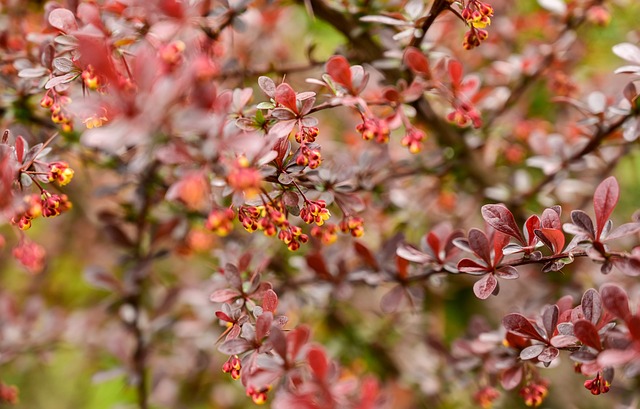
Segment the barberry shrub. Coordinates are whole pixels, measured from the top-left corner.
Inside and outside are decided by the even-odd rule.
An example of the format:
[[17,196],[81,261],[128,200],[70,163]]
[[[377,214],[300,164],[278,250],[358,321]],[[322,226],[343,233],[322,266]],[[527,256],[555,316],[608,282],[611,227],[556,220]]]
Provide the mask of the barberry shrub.
[[636,19],[640,5],[630,0],[465,0],[347,1],[106,0],[6,1],[0,4],[1,95],[0,198],[0,407],[113,407],[162,408],[239,407],[311,408],[636,407],[640,374],[640,266],[637,143],[640,133],[640,40]]

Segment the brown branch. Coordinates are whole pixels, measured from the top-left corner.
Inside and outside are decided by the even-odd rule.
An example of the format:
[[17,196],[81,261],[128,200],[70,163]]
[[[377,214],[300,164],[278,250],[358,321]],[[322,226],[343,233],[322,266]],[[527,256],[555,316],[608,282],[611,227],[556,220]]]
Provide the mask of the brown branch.
[[606,127],[599,126],[597,132],[583,148],[564,160],[558,169],[554,172],[547,175],[528,191],[515,198],[510,202],[508,207],[515,208],[522,206],[528,200],[537,194],[547,185],[553,181],[560,172],[576,161],[582,158],[586,155],[596,150],[606,138],[615,132],[628,120],[634,116],[632,113],[620,117],[620,118]]
[[421,45],[425,37],[427,32],[434,22],[439,15],[443,12],[450,9],[450,2],[447,0],[435,0],[423,22],[419,32],[413,35],[408,45],[412,47],[420,48]]

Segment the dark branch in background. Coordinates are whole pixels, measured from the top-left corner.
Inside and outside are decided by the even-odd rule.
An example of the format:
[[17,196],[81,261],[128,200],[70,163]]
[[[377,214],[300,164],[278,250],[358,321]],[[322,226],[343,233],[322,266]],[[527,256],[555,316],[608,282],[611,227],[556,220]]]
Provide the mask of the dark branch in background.
[[606,127],[599,126],[597,131],[587,144],[580,150],[571,155],[569,158],[565,159],[556,171],[547,175],[528,191],[523,193],[519,196],[512,199],[508,205],[509,208],[514,209],[522,207],[526,202],[540,192],[545,186],[554,181],[557,175],[563,170],[567,169],[568,166],[596,150],[606,138],[610,136],[615,132],[628,120],[635,115],[631,113],[620,118]]
[[419,32],[411,38],[409,45],[413,47],[420,48],[421,45],[425,37],[427,32],[432,25],[435,21],[438,16],[443,12],[450,9],[450,2],[447,0],[435,0],[430,9],[425,19],[420,28]]
[[132,266],[125,271],[125,278],[129,283],[130,292],[123,301],[125,305],[130,305],[133,310],[133,320],[124,322],[134,338],[135,346],[132,360],[138,407],[142,409],[148,409],[148,392],[147,359],[149,347],[147,337],[142,326],[142,315],[146,281],[149,274],[149,269],[151,265],[152,249],[148,241],[149,225],[149,213],[153,204],[153,184],[159,164],[153,161],[141,175],[136,194],[139,204],[139,209],[135,223],[135,230],[134,247],[132,251]]

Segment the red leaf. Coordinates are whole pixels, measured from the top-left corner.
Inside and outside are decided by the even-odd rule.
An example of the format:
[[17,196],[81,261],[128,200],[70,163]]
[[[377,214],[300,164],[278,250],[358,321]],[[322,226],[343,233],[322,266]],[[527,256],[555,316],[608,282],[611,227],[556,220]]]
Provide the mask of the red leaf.
[[116,71],[111,57],[112,51],[104,36],[88,32],[79,32],[74,34],[78,41],[78,50],[80,54],[79,61],[77,62],[78,66],[83,67],[91,65],[97,73],[104,76],[110,83],[118,83],[119,77]]
[[629,331],[632,336],[636,341],[640,341],[640,316],[636,315],[630,318],[627,322],[627,324]]
[[279,104],[289,109],[295,113],[298,113],[296,95],[294,91],[291,86],[285,83],[281,83],[276,89],[275,94],[275,101]]
[[311,369],[315,375],[316,379],[322,382],[326,380],[327,375],[329,367],[329,364],[324,350],[317,346],[313,346],[309,351],[307,355],[307,360]]
[[482,215],[485,221],[495,229],[516,239],[526,246],[526,243],[515,221],[513,214],[503,205],[499,204],[495,205],[486,205],[481,208]]
[[354,242],[354,248],[359,257],[365,262],[365,264],[375,270],[379,270],[379,266],[373,254],[366,246],[359,242]]
[[405,52],[404,59],[404,63],[409,69],[415,73],[420,74],[426,77],[430,76],[429,62],[425,55],[421,51],[414,47],[408,47]]
[[558,254],[562,252],[565,242],[565,237],[562,231],[554,229],[544,228],[540,230],[535,230],[535,234],[542,240],[544,244],[552,250],[554,254]]
[[580,320],[574,323],[574,334],[583,344],[598,350],[602,350],[602,346],[598,332],[596,328],[590,321],[584,320]]
[[429,232],[426,237],[426,241],[428,245],[432,250],[434,255],[438,258],[441,250],[441,243],[440,238],[433,232]]
[[494,291],[497,287],[498,283],[497,280],[493,274],[487,274],[481,279],[476,282],[473,287],[474,294],[480,299],[487,299]]
[[449,75],[453,84],[454,88],[458,87],[460,84],[462,79],[463,69],[462,64],[459,62],[454,60],[450,60],[448,64],[448,69]]
[[278,296],[271,288],[264,293],[262,307],[264,311],[273,313],[275,312],[278,305]]
[[346,58],[338,55],[330,58],[327,62],[325,66],[326,71],[331,77],[334,81],[343,86],[348,90],[351,91],[353,87],[350,66]]
[[522,336],[526,338],[532,338],[543,342],[547,342],[538,332],[533,325],[527,318],[520,314],[516,313],[512,313],[504,317],[502,321],[503,326],[509,331],[517,335]]
[[77,23],[74,14],[70,10],[62,8],[58,8],[51,11],[48,18],[49,24],[55,28],[66,33],[73,31],[78,29]]
[[304,345],[308,342],[310,336],[310,332],[308,327],[302,325],[293,330],[287,334],[287,350],[292,360],[296,360],[300,351]]
[[606,309],[619,318],[626,321],[631,314],[628,303],[628,296],[624,290],[616,285],[610,284],[604,284],[600,291],[602,302]]
[[535,230],[540,228],[541,223],[540,218],[536,215],[532,215],[526,220],[525,225],[525,235],[526,243],[523,244],[530,246],[533,245],[536,236],[534,232]]
[[320,278],[327,281],[332,281],[333,277],[329,271],[324,260],[323,256],[319,253],[311,253],[306,256],[306,260],[307,264],[318,276]]
[[617,181],[613,175],[603,181],[596,189],[593,200],[594,202],[594,208],[596,219],[596,225],[597,229],[595,238],[598,240],[603,229],[618,201],[619,197],[619,186]]
[[398,272],[398,277],[403,280],[407,278],[408,276],[408,269],[409,261],[405,259],[398,256],[396,256],[396,264]]
[[26,142],[22,136],[18,136],[16,139],[15,143],[15,147],[16,155],[18,163],[22,163],[22,162],[24,158]]
[[223,312],[221,311],[216,311],[215,316],[216,314],[216,317],[223,321],[228,322],[233,322],[233,319]]

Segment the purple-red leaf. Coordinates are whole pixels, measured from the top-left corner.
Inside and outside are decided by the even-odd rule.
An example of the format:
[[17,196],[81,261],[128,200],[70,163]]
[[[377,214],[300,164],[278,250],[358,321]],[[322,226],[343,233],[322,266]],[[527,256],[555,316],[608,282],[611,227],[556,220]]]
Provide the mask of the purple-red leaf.
[[63,8],[58,8],[51,11],[48,18],[49,24],[55,28],[66,33],[77,30],[78,26],[74,14],[70,10]]
[[547,342],[539,333],[528,319],[522,315],[518,313],[511,313],[503,318],[502,323],[506,330],[511,332],[517,335],[538,340],[543,342]]
[[516,279],[520,276],[516,268],[512,266],[502,266],[494,273],[500,278],[509,280]]
[[21,136],[17,136],[15,142],[15,148],[16,156],[18,163],[22,163],[24,158],[25,151],[26,149],[25,148],[27,145],[23,137]]
[[620,270],[625,274],[631,276],[640,276],[640,258],[625,256],[627,257],[612,257],[611,262]]
[[276,293],[271,289],[269,289],[264,293],[262,307],[265,312],[270,312],[275,313],[276,310],[278,305],[278,297]]
[[526,348],[521,351],[520,355],[520,359],[523,360],[529,360],[538,357],[543,351],[546,347],[545,345],[541,344],[536,344],[538,345],[533,345]]
[[229,355],[233,355],[240,354],[249,350],[252,349],[251,343],[246,340],[242,338],[233,338],[235,339],[230,339],[226,341],[219,346],[218,350],[224,354]]
[[395,312],[398,308],[405,294],[404,288],[400,285],[396,285],[381,298],[380,304],[381,310],[385,313],[391,313]]
[[574,323],[574,331],[575,337],[579,339],[583,344],[593,348],[597,350],[602,350],[602,346],[598,332],[596,328],[590,321],[584,320],[579,320]]
[[503,205],[499,204],[490,204],[482,207],[481,212],[485,221],[495,229],[514,238],[523,244],[527,244],[520,231],[510,210]]
[[542,315],[542,323],[545,331],[548,337],[551,338],[555,330],[558,321],[559,309],[557,305],[549,305],[544,308]]
[[594,289],[588,289],[584,294],[581,301],[581,305],[583,314],[586,320],[590,321],[591,323],[595,324],[599,321],[602,311],[602,302],[599,293]]
[[310,331],[307,326],[301,325],[296,328],[287,334],[287,349],[288,353],[292,360],[296,360],[300,351],[304,345],[308,342],[310,335]]
[[595,191],[593,200],[596,219],[596,225],[597,229],[595,237],[598,240],[605,225],[617,203],[619,198],[619,185],[614,176],[609,177],[599,184]]
[[522,366],[515,366],[506,370],[502,373],[501,380],[501,385],[505,390],[509,390],[513,389],[521,383],[523,375],[523,371]]
[[359,257],[365,262],[365,264],[375,270],[379,270],[379,266],[377,261],[370,249],[361,243],[356,241],[354,244],[354,248]]
[[429,255],[421,251],[410,245],[405,243],[401,243],[395,252],[397,256],[409,261],[418,263],[422,264],[429,263],[435,260]]
[[544,363],[547,364],[553,361],[559,354],[559,350],[553,346],[549,346],[544,349],[537,357],[539,361]]
[[468,240],[469,246],[474,253],[489,265],[491,265],[490,245],[487,237],[485,233],[478,229],[472,228],[468,234]]
[[571,212],[571,219],[574,224],[582,230],[593,238],[596,238],[596,235],[591,218],[584,212],[580,210],[575,210]]
[[627,223],[622,225],[618,227],[609,234],[606,238],[606,240],[611,240],[615,239],[640,232],[640,222],[634,222],[632,223]]
[[610,284],[605,284],[600,290],[600,295],[604,306],[608,310],[615,316],[623,320],[627,320],[631,313],[628,304],[628,297],[625,291],[616,285]]
[[259,86],[262,90],[268,97],[273,98],[275,97],[276,87],[274,82],[271,78],[264,76],[260,76],[258,79],[258,84]]
[[473,287],[474,294],[480,299],[487,299],[494,291],[497,287],[498,283],[496,278],[495,278],[494,274],[487,274],[475,283]]
[[542,215],[541,220],[541,226],[544,228],[561,229],[562,226],[560,218],[561,212],[561,206],[553,206],[553,207],[545,209]]
[[578,342],[578,340],[575,336],[569,335],[558,335],[553,337],[550,341],[551,345],[552,345],[557,348],[564,348],[568,347],[573,346]]
[[273,350],[281,357],[285,360],[287,359],[287,342],[284,333],[279,327],[273,326],[271,329],[269,336],[269,341],[273,347]]
[[470,274],[479,273],[486,273],[488,270],[488,266],[482,265],[475,261],[467,258],[464,258],[459,261],[457,265],[457,269],[461,272]]
[[597,360],[598,364],[603,366],[610,367],[615,367],[624,365],[632,360],[637,357],[638,352],[633,349],[620,350],[614,349],[608,349],[603,351],[597,356]]
[[263,312],[256,320],[255,331],[256,335],[255,336],[257,341],[262,341],[268,334],[271,328],[273,320],[273,314],[270,312]]

